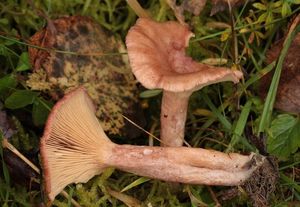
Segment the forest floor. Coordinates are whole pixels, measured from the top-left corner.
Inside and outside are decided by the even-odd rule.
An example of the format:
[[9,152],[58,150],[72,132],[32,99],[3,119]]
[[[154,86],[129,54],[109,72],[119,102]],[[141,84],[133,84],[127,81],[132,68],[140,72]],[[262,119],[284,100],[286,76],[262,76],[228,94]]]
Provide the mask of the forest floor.
[[[154,0],[152,1],[138,1],[152,19],[159,22],[176,21],[186,25],[194,33],[185,52],[196,61],[215,66],[219,66],[241,71],[243,76],[239,83],[224,82],[207,86],[193,93],[189,100],[185,133],[185,145],[189,147],[198,147],[216,150],[227,153],[234,152],[247,155],[253,152],[266,156],[273,167],[263,178],[272,179],[272,184],[256,178],[256,186],[250,189],[243,185],[234,187],[176,184],[139,176],[110,168],[84,184],[71,184],[66,187],[64,196],[58,194],[52,206],[145,206],[149,207],[166,206],[300,206],[300,82],[300,32],[299,0],[251,1],[222,0],[202,1],[174,1]],[[135,80],[131,72],[126,49],[125,40],[128,31],[135,23],[138,18],[136,12],[123,0],[60,0],[44,1],[19,0],[21,1],[4,0],[0,1],[0,141],[5,144],[0,145],[0,206],[44,206],[46,199],[43,181],[39,145],[48,115],[55,104],[64,94],[80,85],[84,85],[95,103],[97,115],[105,131],[114,142],[121,144],[144,145],[160,145],[156,137],[160,137],[160,109],[162,94],[160,89],[148,90]],[[28,165],[16,150],[31,161],[33,165]],[[123,115],[130,118],[135,124],[129,123]],[[86,34],[95,34],[92,40]]]

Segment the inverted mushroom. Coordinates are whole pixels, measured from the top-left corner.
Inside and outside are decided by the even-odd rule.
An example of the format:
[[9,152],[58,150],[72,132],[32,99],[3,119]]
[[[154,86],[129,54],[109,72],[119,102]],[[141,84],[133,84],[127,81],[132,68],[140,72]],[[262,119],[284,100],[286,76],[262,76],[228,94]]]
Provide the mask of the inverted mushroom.
[[230,81],[237,83],[242,77],[242,72],[232,70],[222,67],[214,67],[193,61],[191,57],[186,56],[185,49],[188,45],[189,39],[194,35],[187,27],[172,21],[161,23],[156,22],[146,18],[139,18],[135,26],[130,29],[126,38],[126,44],[131,67],[134,74],[138,81],[145,87],[149,89],[153,89],[158,88],[163,89],[163,94],[161,112],[161,139],[164,146],[182,146],[184,137],[184,130],[186,118],[188,102],[190,96],[193,92],[211,84],[226,81]]
[[40,146],[45,186],[45,190],[50,201],[54,200],[55,196],[67,185],[71,183],[86,182],[95,175],[100,174],[106,167],[112,167],[139,175],[168,181],[195,184],[218,185],[224,185],[228,186],[241,184],[250,177],[253,172],[266,160],[261,155],[251,154],[247,156],[234,153],[227,154],[216,151],[197,148],[178,147],[174,148],[170,147],[159,147],[120,145],[111,142],[104,132],[94,113],[94,107],[92,101],[83,88],[80,88],[68,94],[54,106],[48,118]]

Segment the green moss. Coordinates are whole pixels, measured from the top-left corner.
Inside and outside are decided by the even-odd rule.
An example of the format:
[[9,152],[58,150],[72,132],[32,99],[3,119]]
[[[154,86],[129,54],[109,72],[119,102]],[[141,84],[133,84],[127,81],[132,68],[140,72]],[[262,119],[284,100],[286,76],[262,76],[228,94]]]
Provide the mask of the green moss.
[[21,123],[16,117],[12,117],[12,119],[16,128],[15,130],[15,134],[11,137],[11,143],[19,150],[24,152],[35,151],[38,147],[39,140],[35,137],[29,134],[24,128]]

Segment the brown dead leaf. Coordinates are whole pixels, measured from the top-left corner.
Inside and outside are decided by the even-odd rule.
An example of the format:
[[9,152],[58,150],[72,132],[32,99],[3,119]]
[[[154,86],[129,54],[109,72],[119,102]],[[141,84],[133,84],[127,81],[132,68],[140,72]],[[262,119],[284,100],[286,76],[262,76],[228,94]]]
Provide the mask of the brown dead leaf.
[[212,0],[212,3],[213,7],[211,11],[211,15],[213,15],[217,13],[225,10],[229,8],[229,4],[231,8],[237,6],[238,6],[244,3],[246,1],[244,0]]
[[[39,176],[35,171],[16,155],[9,150],[4,148],[3,153],[3,159],[10,175],[11,181],[16,184],[24,186],[30,190],[38,190],[40,189],[40,185],[35,181],[39,179]],[[1,165],[0,170],[2,170],[1,167],[2,167]]]
[[[37,174],[25,163],[17,156],[5,147],[4,143],[2,140],[2,144],[0,141],[0,144],[3,149],[3,160],[5,163],[7,168],[10,175],[11,180],[14,184],[18,184],[24,186],[31,189],[31,190],[35,189],[39,189],[39,185],[38,185],[31,179],[38,178]],[[18,130],[15,124],[15,123],[11,117],[9,117],[5,111],[0,111],[0,129],[4,140],[8,139],[12,139],[15,141],[22,138],[21,136],[18,136]],[[2,167],[4,166],[0,165],[0,171],[3,171]]]
[[[166,0],[166,1],[169,6],[174,12],[175,15],[177,19],[181,24],[185,24],[184,17],[184,11],[188,11],[197,16],[200,14],[206,4],[207,0],[183,0],[183,2],[179,5],[176,4],[176,0]],[[242,5],[245,1],[246,0],[213,0],[211,1],[213,8],[212,6],[211,15],[212,15],[225,10],[229,8],[229,4],[231,8],[234,7]]]
[[[278,87],[275,105],[274,107],[281,110],[288,112],[295,113],[300,113],[300,60],[299,56],[300,52],[300,32],[295,37],[289,49],[285,58]],[[267,53],[267,62],[270,63],[277,59],[282,49],[285,37],[275,43]],[[261,96],[265,97],[272,79],[273,73],[269,73],[261,79],[260,87]]]
[[204,7],[206,3],[206,0],[184,0],[182,4],[181,3],[181,7],[185,10],[190,12],[197,16],[198,16]]
[[16,130],[12,120],[8,117],[7,116],[6,112],[4,111],[0,111],[0,128],[1,132],[5,138],[9,138],[13,136],[16,132]]
[[204,7],[206,3],[206,0],[185,0],[179,5],[176,4],[176,0],[166,0],[167,3],[174,12],[175,15],[177,19],[181,24],[185,24],[183,12],[186,11],[190,12],[197,16],[198,16]]
[[91,18],[79,16],[73,16],[56,19],[52,21],[55,29],[51,29],[47,27],[36,33],[31,39],[32,44],[49,49],[43,50],[35,48],[29,48],[29,53],[34,72],[30,76],[26,84],[34,90],[38,90],[49,93],[56,101],[70,90],[81,85],[85,87],[92,98],[96,106],[96,113],[99,118],[104,129],[111,134],[120,134],[122,128],[122,135],[127,135],[130,137],[135,137],[139,135],[140,131],[128,124],[125,131],[124,129],[125,121],[122,116],[122,114],[127,116],[139,125],[143,126],[144,122],[142,111],[138,104],[136,83],[129,70],[129,66],[124,63],[121,55],[106,55],[109,53],[118,53],[119,49],[118,42],[113,38],[108,36],[106,32]]

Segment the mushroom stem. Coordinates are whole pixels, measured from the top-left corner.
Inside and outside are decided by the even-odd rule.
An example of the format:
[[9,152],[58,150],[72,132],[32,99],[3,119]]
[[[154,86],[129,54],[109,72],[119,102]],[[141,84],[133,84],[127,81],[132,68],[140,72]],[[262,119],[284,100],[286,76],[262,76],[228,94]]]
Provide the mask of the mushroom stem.
[[94,114],[94,108],[90,98],[82,88],[80,88],[68,94],[60,101],[56,104],[48,118],[44,134],[42,138],[40,147],[45,185],[45,190],[50,200],[53,200],[58,193],[67,185],[71,183],[86,182],[95,175],[99,174],[108,167],[112,167],[140,175],[168,181],[195,184],[218,185],[236,185],[240,184],[250,177],[253,171],[260,167],[265,160],[262,156],[252,154],[248,156],[233,153],[227,154],[220,152],[198,148],[176,147],[157,147],[122,145],[118,145],[110,141],[104,132],[99,122]]
[[184,134],[186,118],[187,114],[188,102],[191,92],[181,92],[177,93],[173,92],[165,91],[163,93],[161,109],[161,115],[160,119],[161,123],[161,134],[162,146],[175,147],[182,146],[184,139]]
[[[216,185],[222,185],[229,186],[238,185],[242,183],[250,177],[252,173],[256,168],[256,163],[252,161],[253,155],[246,156],[235,154],[228,155],[219,152],[201,149],[197,149],[191,150],[185,147],[175,148],[149,147],[145,146],[117,145],[112,149],[112,155],[105,161],[106,165],[142,176],[149,177],[166,181],[195,184]],[[190,161],[191,155],[196,156],[199,160]],[[202,155],[205,159],[201,158]]]

